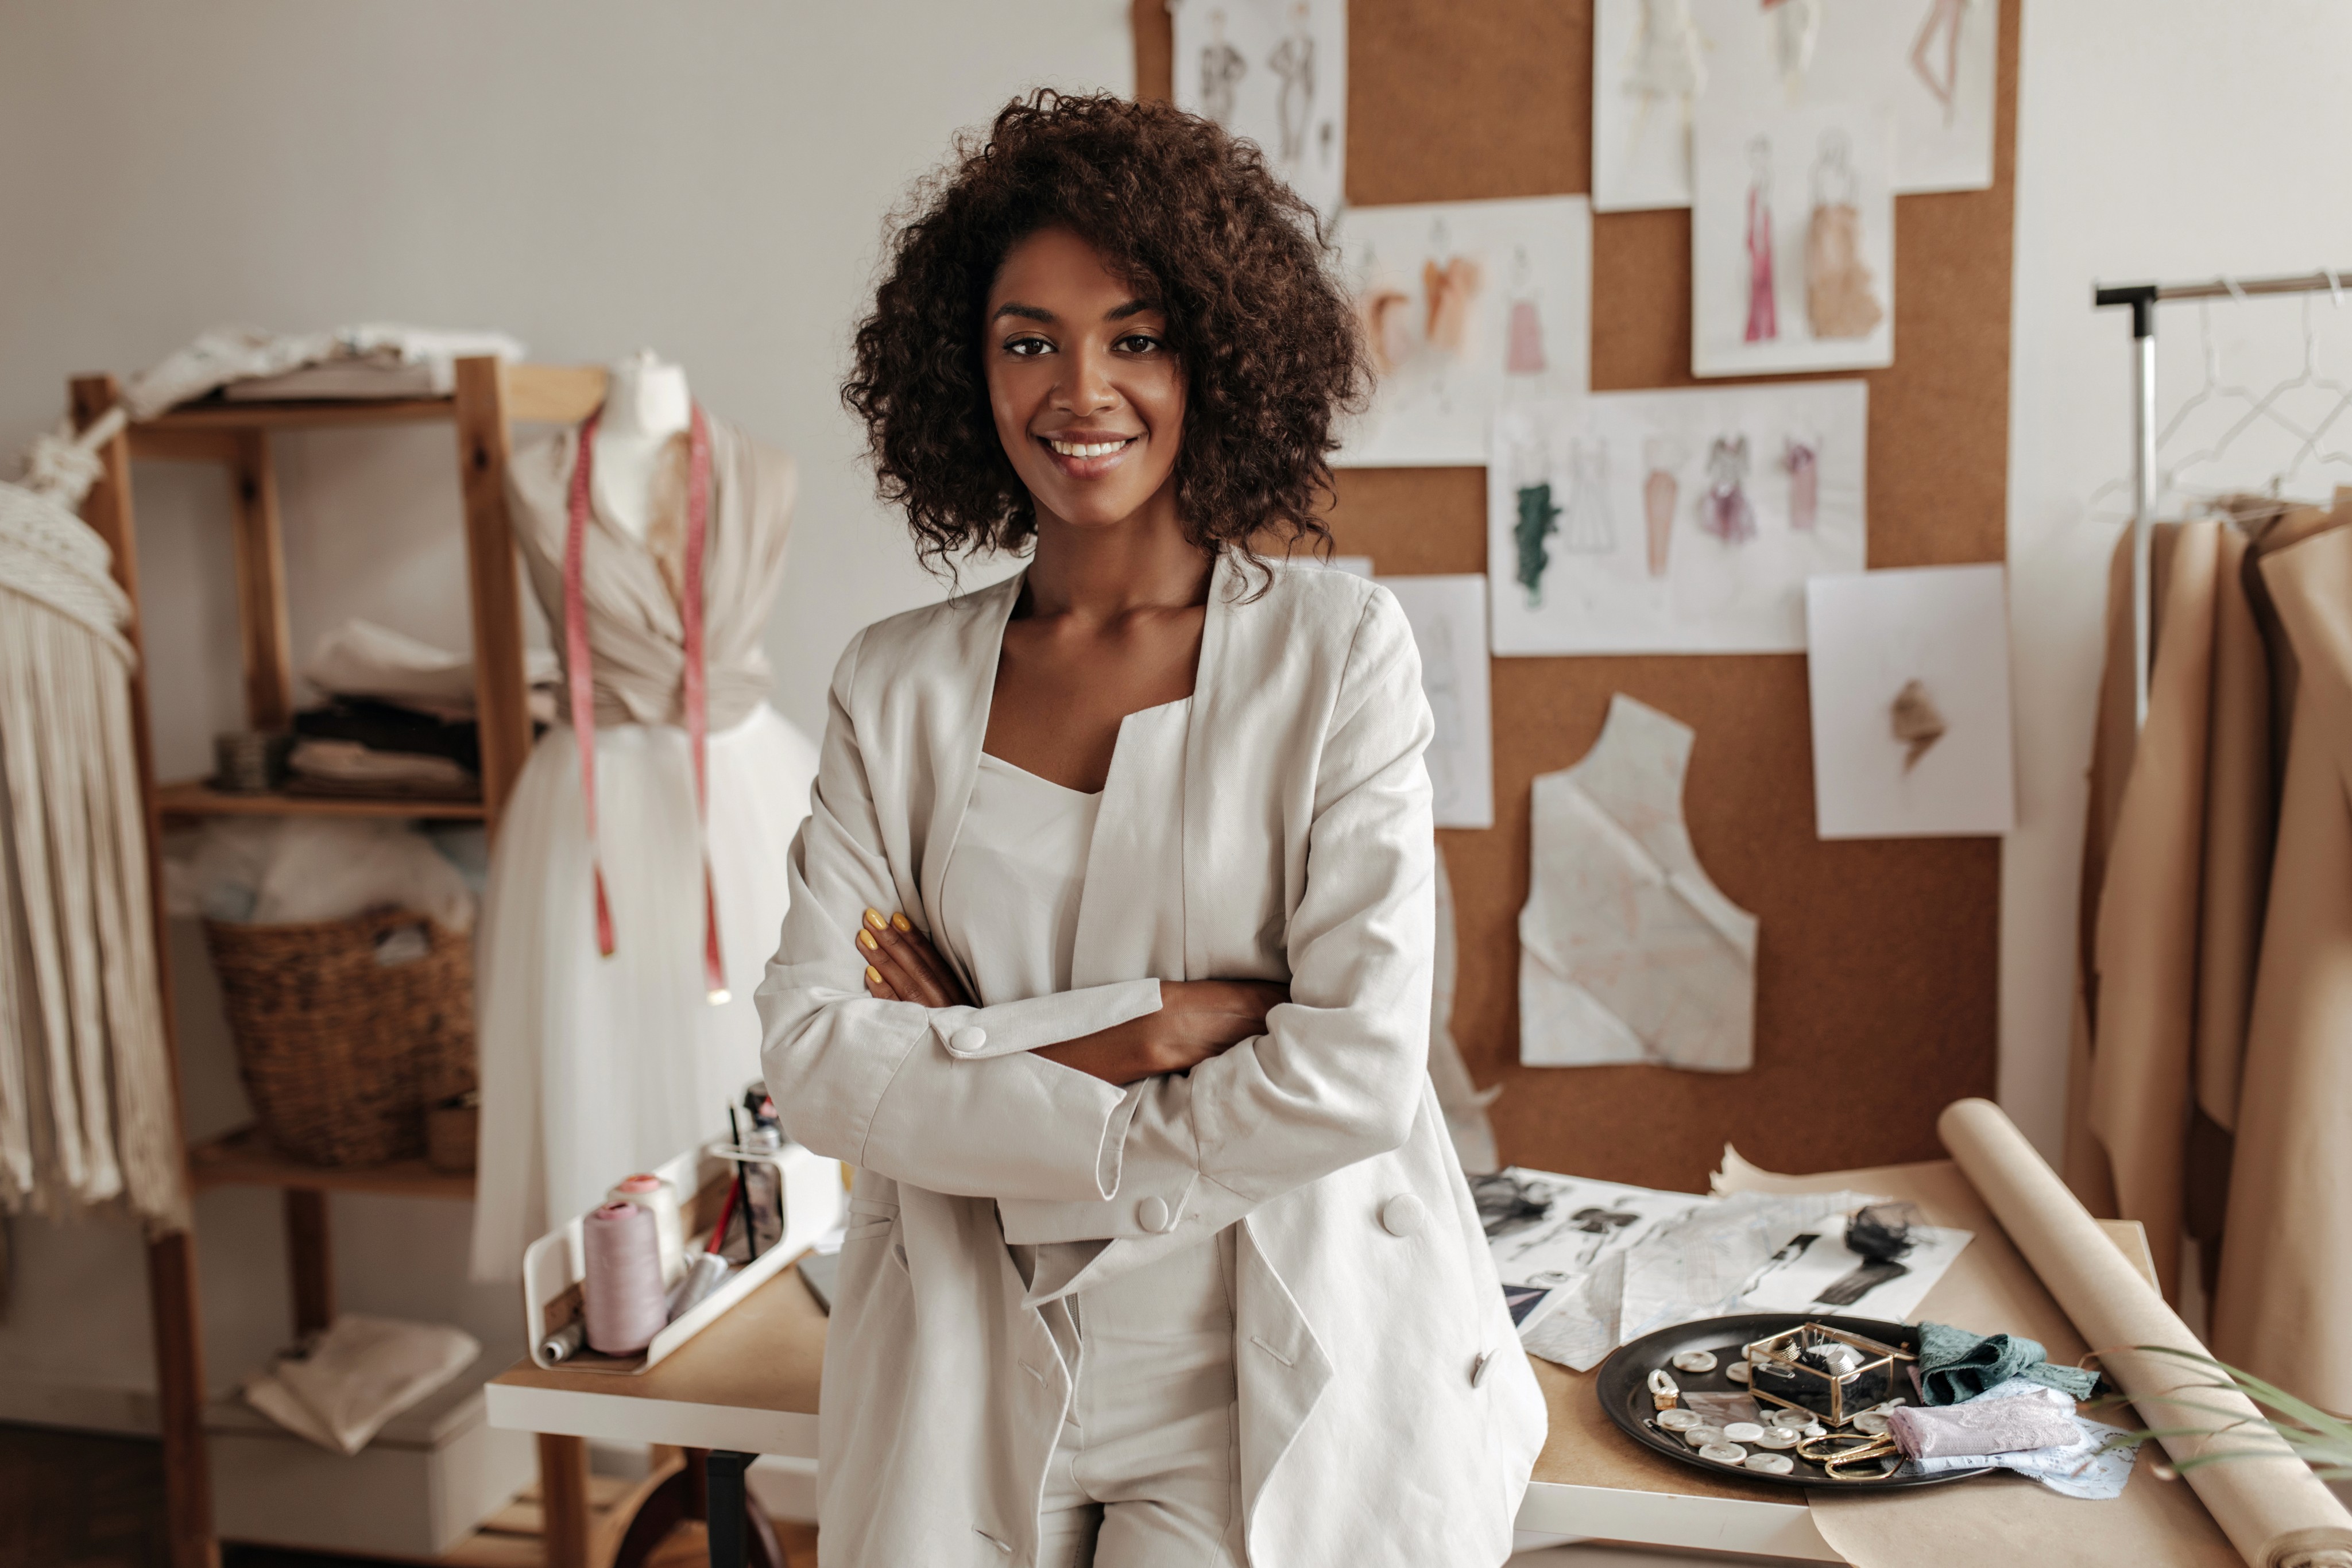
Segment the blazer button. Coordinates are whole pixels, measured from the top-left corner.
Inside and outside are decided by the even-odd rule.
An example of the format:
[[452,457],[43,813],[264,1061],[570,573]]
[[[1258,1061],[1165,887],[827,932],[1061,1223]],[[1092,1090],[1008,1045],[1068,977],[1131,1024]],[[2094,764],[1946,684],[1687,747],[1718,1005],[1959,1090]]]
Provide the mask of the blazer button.
[[1170,1207],[1163,1198],[1157,1196],[1144,1197],[1138,1205],[1136,1211],[1137,1223],[1146,1231],[1157,1234],[1165,1232],[1171,1228],[1172,1218]]
[[968,1055],[977,1052],[986,1045],[987,1037],[984,1030],[976,1026],[968,1025],[955,1030],[949,1038],[949,1048],[952,1052]]
[[1424,1207],[1419,1198],[1410,1194],[1393,1197],[1380,1210],[1380,1223],[1392,1237],[1406,1238],[1418,1234],[1422,1228],[1425,1216]]
[[1475,1389],[1483,1385],[1495,1357],[1495,1352],[1482,1352],[1475,1359],[1470,1376],[1470,1385]]

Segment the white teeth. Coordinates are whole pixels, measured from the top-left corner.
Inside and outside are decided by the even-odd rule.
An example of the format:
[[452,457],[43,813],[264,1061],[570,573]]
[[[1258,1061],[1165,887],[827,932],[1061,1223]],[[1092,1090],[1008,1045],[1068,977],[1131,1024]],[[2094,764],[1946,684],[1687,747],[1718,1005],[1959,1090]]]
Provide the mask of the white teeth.
[[1048,444],[1058,454],[1068,457],[1086,458],[1108,455],[1118,451],[1127,444],[1123,441],[1089,444],[1070,443],[1048,439]]

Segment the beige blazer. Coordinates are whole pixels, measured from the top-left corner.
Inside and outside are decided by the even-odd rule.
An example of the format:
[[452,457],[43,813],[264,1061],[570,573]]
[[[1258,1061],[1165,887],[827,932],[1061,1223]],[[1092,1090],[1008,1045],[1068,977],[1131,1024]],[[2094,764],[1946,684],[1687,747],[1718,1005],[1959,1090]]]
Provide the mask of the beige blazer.
[[[1510,1554],[1513,1519],[1546,1430],[1544,1404],[1517,1338],[1427,1072],[1433,935],[1431,792],[1421,757],[1433,729],[1409,626],[1391,595],[1367,581],[1310,566],[1279,567],[1262,595],[1229,560],[1213,582],[1186,746],[1181,821],[1098,823],[1079,921],[1073,990],[1022,1002],[935,1010],[867,998],[849,937],[864,908],[901,909],[928,929],[971,792],[1017,579],[872,626],[852,642],[837,670],[812,815],[793,847],[791,915],[761,994],[768,1082],[793,1137],[858,1168],[824,1371],[819,1486],[822,1555],[828,1568],[1024,1564],[1034,1560],[1039,1491],[1072,1386],[1044,1316],[1063,1296],[1236,1224],[1237,1457],[1250,1562],[1261,1568],[1491,1566]],[[1031,1053],[1157,1009],[1159,980],[1214,977],[1286,980],[1292,995],[1260,1035],[1193,1070],[1120,1090]],[[1045,1254],[1070,1260],[1024,1287],[1005,1243],[1077,1242]],[[1181,882],[1122,872],[1160,862],[1172,832]],[[1181,975],[1144,972],[1153,949],[1181,953]]]

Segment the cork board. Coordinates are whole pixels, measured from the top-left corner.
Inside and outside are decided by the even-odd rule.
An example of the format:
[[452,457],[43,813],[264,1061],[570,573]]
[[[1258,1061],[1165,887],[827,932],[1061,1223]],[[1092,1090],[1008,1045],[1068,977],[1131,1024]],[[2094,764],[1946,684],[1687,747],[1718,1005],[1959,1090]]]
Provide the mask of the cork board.
[[[1474,1078],[1505,1088],[1492,1113],[1506,1161],[1644,1185],[1700,1189],[1728,1140],[1766,1167],[1801,1173],[1940,1158],[1934,1118],[1951,1099],[1994,1092],[2000,846],[1994,839],[1820,841],[1814,836],[1807,671],[1802,655],[1501,658],[1492,662],[1496,827],[1438,834],[1456,890],[1460,962],[1454,1030]],[[1761,917],[1755,1068],[1744,1074],[1710,1075],[1638,1066],[1537,1070],[1517,1065],[1516,918],[1527,894],[1530,779],[1577,762],[1597,737],[1612,695],[1623,691],[1696,729],[1685,809],[1698,855],[1724,893]],[[1870,382],[1868,561],[1873,569],[2003,559],[2019,0],[2001,0],[1994,187],[1987,191],[1896,198],[1896,362]],[[1592,13],[1591,0],[1353,0],[1349,13],[1348,201],[1359,205],[1579,193],[1589,190]],[[1592,384],[1597,392],[1691,385],[1689,213],[1672,211],[1594,216]],[[1344,471],[1331,523],[1341,551],[1371,555],[1382,575],[1486,570],[1483,469]],[[1169,96],[1172,42],[1162,0],[1133,0],[1139,94]]]

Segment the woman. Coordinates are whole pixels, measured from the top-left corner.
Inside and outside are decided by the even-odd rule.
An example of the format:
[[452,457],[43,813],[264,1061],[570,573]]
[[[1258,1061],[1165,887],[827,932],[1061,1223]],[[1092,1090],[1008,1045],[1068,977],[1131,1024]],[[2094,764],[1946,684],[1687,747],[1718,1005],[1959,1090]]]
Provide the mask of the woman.
[[827,1348],[819,1480],[822,1556],[831,1565],[1490,1564],[1502,1561],[1545,1419],[1427,1078],[1433,846],[1423,751],[1432,729],[1408,624],[1384,590],[1318,566],[1260,561],[1251,540],[1318,540],[1334,411],[1361,386],[1361,351],[1308,209],[1266,172],[1257,149],[1169,107],[1046,94],[1008,107],[900,228],[845,395],[866,422],[880,481],[933,559],[974,548],[1031,551],[1022,575],[862,632],[839,664],[811,818],[794,849],[791,911],[761,997],[768,1082],[793,1136],[858,1170]]

